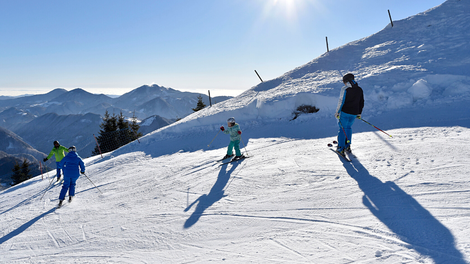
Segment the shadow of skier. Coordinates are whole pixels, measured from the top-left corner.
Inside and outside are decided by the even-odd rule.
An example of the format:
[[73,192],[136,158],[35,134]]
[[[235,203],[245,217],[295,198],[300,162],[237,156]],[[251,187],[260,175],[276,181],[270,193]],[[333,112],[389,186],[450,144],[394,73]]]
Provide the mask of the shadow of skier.
[[0,238],[0,245],[23,232],[39,220],[45,216],[55,211],[56,209],[56,207],[54,207],[48,211],[45,212],[31,220],[12,231],[4,236]]
[[356,180],[360,188],[364,192],[363,203],[372,213],[404,242],[409,244],[409,247],[421,254],[429,257],[433,259],[435,263],[466,263],[461,252],[456,247],[454,238],[450,231],[441,223],[428,211],[419,204],[412,196],[407,194],[398,186],[393,182],[388,181],[384,183],[369,173],[357,159],[353,159],[352,163],[346,162],[342,163],[351,177]]
[[228,172],[227,169],[228,164],[223,165],[220,171],[216,182],[213,186],[208,194],[204,194],[202,195],[187,207],[184,211],[187,212],[194,204],[198,203],[196,209],[192,214],[186,221],[183,228],[189,228],[193,226],[205,212],[205,210],[224,197],[224,189],[228,182],[230,178],[231,174],[238,166],[243,160],[236,162],[232,163],[233,165]]

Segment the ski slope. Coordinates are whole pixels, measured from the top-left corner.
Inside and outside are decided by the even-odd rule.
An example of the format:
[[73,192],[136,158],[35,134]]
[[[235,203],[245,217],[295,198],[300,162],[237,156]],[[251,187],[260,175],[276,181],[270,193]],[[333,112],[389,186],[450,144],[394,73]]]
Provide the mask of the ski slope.
[[[468,263],[470,255],[470,195],[470,170],[469,151],[465,144],[470,141],[470,129],[461,127],[423,127],[392,130],[393,139],[385,138],[378,132],[367,132],[354,135],[354,157],[351,163],[344,162],[325,145],[335,138],[297,139],[286,137],[252,139],[246,149],[251,158],[224,166],[214,161],[224,154],[225,148],[152,157],[144,152],[132,152],[102,161],[88,160],[87,173],[103,194],[93,187],[86,177],[79,177],[76,197],[73,202],[57,210],[59,186],[52,188],[40,199],[49,182],[39,177],[2,193],[0,250],[2,263],[192,263],[390,263]],[[294,128],[305,129],[310,125],[303,123]]]
[[[83,175],[77,182],[77,192],[73,202],[56,210],[60,186],[48,187],[52,172],[0,192],[0,263],[470,263],[470,167],[468,143],[470,139],[470,93],[469,50],[470,30],[469,1],[448,0],[438,7],[401,21],[371,36],[343,46],[279,77],[254,87],[239,96],[200,111],[110,153],[85,159],[87,174],[99,190]],[[352,148],[355,155],[350,163],[344,162],[326,145],[336,139],[337,125],[333,116],[341,86],[341,74],[353,71],[365,93],[364,119],[390,133],[391,138],[358,119],[353,126]],[[229,138],[218,129],[232,115],[243,129],[241,149],[251,158],[225,165],[215,161],[225,155]],[[315,105],[320,112],[301,115],[293,121],[292,112],[302,104]]]

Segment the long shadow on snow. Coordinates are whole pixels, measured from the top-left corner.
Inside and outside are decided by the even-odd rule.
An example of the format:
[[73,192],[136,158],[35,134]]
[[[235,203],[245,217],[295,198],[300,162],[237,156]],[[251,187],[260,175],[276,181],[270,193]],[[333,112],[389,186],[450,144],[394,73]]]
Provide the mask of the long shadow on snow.
[[56,210],[56,206],[48,211],[45,212],[31,220],[12,231],[8,234],[0,238],[0,245],[23,232],[35,223],[45,216],[55,211]]
[[343,161],[343,165],[351,177],[356,180],[360,188],[364,192],[363,203],[374,215],[411,248],[423,255],[428,256],[433,259],[435,263],[454,263],[452,264],[466,263],[461,252],[455,247],[455,240],[450,231],[441,223],[428,211],[419,204],[413,197],[409,195],[394,183],[389,181],[384,183],[369,173],[358,160],[352,159],[351,163]]
[[[47,192],[57,186],[56,184],[50,184],[46,189],[42,190],[39,192],[24,200],[12,207],[4,211],[0,212],[0,215],[4,214],[21,206],[31,203],[34,198],[40,197],[42,198],[45,192]],[[54,176],[52,180],[56,179],[55,178],[55,176]],[[17,186],[14,186],[11,188],[15,187]],[[10,189],[7,190],[10,191]]]
[[202,195],[187,207],[184,211],[188,211],[194,204],[198,203],[198,204],[195,210],[192,214],[186,221],[183,228],[189,228],[198,222],[199,218],[204,214],[205,210],[224,197],[224,189],[228,182],[230,178],[231,174],[243,160],[236,162],[232,163],[233,165],[229,171],[227,171],[227,164],[222,165],[216,182],[213,186],[208,194],[204,194]]

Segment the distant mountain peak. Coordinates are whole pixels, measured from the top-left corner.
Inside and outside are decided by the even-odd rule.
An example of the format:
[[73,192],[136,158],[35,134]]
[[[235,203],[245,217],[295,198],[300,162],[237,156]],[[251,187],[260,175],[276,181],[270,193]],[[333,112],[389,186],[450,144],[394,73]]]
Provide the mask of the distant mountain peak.
[[128,93],[140,93],[144,91],[147,92],[164,91],[175,91],[174,89],[162,86],[160,86],[156,84],[151,84],[153,85],[143,85],[137,88],[130,92]]
[[85,94],[92,94],[86,91],[81,88],[76,88],[68,92],[69,93]]

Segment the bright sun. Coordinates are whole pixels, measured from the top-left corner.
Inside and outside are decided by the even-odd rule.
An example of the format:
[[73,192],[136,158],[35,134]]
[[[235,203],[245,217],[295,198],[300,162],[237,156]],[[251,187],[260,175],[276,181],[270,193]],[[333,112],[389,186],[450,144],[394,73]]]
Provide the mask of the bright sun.
[[301,21],[304,21],[306,16],[312,15],[312,12],[315,12],[321,8],[321,1],[317,0],[258,0],[257,3],[261,3],[262,7],[262,11],[253,26],[253,32],[257,34],[261,31],[271,28],[272,29],[276,27],[279,28],[280,24],[284,28],[289,28],[289,32],[294,33],[299,31],[302,26]]
[[268,2],[267,0],[266,8],[275,13],[278,15],[282,15],[284,16],[289,20],[295,19],[297,15],[298,9],[304,0],[269,0]]

